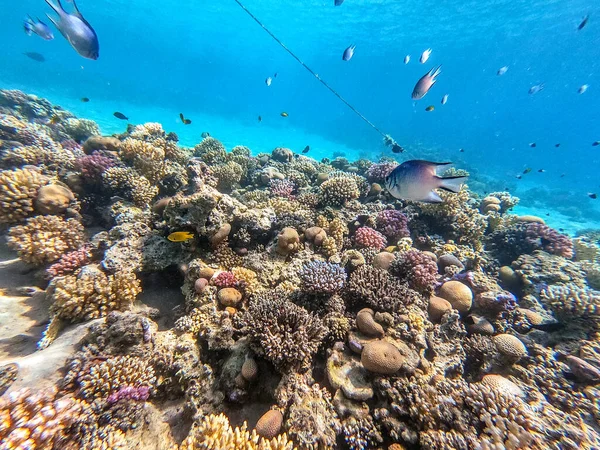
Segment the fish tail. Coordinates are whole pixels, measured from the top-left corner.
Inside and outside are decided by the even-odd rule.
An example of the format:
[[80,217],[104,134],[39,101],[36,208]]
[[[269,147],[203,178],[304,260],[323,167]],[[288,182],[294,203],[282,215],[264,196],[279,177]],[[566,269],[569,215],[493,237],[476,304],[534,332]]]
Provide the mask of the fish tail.
[[456,193],[460,192],[462,186],[468,177],[464,176],[458,176],[454,177],[448,177],[442,178],[438,177],[440,184],[439,188],[452,192]]
[[25,33],[29,36],[31,36],[33,32],[31,23],[27,20],[24,23],[24,29]]
[[436,68],[432,69],[430,73],[431,73],[431,77],[434,79],[441,74],[441,65],[440,65]]
[[52,0],[45,0],[48,5],[58,14],[61,15],[61,13],[64,13],[64,10],[61,4],[60,0],[57,0],[58,4],[58,6],[54,4]]

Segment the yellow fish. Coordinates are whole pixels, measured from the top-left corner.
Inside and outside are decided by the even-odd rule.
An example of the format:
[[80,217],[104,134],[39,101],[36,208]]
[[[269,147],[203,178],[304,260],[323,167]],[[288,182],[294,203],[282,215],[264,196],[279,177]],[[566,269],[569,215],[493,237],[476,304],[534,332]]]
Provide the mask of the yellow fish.
[[169,241],[174,242],[186,242],[189,240],[193,239],[194,237],[193,233],[184,231],[180,231],[178,232],[174,232],[170,234],[167,238]]
[[432,105],[431,105],[427,107],[426,106],[425,111],[429,112],[434,111],[435,107]]
[[281,115],[283,117],[288,117],[288,113],[286,112],[282,112]]

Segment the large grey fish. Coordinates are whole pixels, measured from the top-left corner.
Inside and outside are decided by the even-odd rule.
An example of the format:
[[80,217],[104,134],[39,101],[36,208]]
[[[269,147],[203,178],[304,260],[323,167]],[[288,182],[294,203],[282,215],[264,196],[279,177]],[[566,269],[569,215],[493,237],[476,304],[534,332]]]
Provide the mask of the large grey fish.
[[436,68],[432,68],[429,72],[419,79],[419,80],[416,84],[412,93],[412,100],[418,100],[423,98],[436,82],[436,77],[441,74],[441,65]]
[[24,29],[27,35],[31,36],[34,33],[45,40],[53,40],[54,36],[50,28],[44,23],[40,19],[35,20],[29,16],[24,22]]
[[440,163],[432,162],[421,160],[408,160],[397,167],[385,178],[385,186],[392,196],[399,199],[418,201],[428,203],[439,203],[443,202],[439,195],[433,190],[439,188],[452,192],[459,192],[463,184],[467,177],[463,176],[440,178],[436,173],[436,169],[441,166],[445,166],[451,164],[450,162]]
[[98,59],[99,55],[99,43],[97,35],[92,27],[81,14],[77,7],[75,0],[72,0],[74,10],[74,14],[67,13],[62,6],[60,0],[57,0],[58,5],[56,5],[50,0],[45,1],[59,16],[58,21],[49,15],[47,16],[78,53],[83,57],[94,60]]

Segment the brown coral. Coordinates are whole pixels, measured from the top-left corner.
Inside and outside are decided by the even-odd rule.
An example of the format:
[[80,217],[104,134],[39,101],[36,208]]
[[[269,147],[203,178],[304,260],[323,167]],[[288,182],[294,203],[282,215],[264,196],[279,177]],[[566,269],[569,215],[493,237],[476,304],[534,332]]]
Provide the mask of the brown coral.
[[34,214],[33,203],[40,188],[48,183],[48,179],[35,170],[27,169],[16,169],[9,171],[8,170],[0,172],[0,223],[4,223],[11,224],[19,222]]
[[9,231],[8,243],[9,247],[17,252],[20,258],[29,263],[37,265],[41,265],[58,260],[61,256],[70,251],[75,250],[81,246],[84,239],[84,226],[75,219],[66,219],[56,216],[37,216],[27,220],[26,224],[12,227]]

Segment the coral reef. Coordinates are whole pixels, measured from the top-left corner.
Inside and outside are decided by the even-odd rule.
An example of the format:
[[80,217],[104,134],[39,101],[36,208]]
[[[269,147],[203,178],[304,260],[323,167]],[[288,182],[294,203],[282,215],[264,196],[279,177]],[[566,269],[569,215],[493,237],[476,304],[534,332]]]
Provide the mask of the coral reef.
[[[13,336],[0,336],[18,356],[0,367],[0,448],[142,449],[385,450],[600,448],[598,389],[600,378],[600,233],[590,230],[573,239],[548,227],[540,217],[516,216],[509,212],[520,200],[504,191],[479,196],[465,186],[459,193],[441,192],[442,204],[424,204],[393,199],[381,185],[397,163],[389,158],[351,161],[341,154],[318,161],[282,147],[258,155],[242,145],[230,149],[208,134],[195,148],[185,148],[158,123],[132,124],[121,134],[101,136],[96,125],[35,96],[0,89],[0,220],[10,248],[26,264],[32,287],[19,286],[17,293],[32,297],[8,299],[7,317],[23,304],[26,329]],[[37,351],[29,354],[28,337],[39,325],[48,323]],[[475,179],[478,193],[498,189]]]

